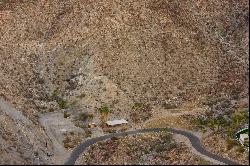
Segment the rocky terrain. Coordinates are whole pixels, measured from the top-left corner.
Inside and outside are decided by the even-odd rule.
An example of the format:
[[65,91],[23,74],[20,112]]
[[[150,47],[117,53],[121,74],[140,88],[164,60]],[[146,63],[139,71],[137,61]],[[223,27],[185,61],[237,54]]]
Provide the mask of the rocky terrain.
[[[153,125],[157,125],[157,112],[161,115],[166,126],[187,126],[188,121],[178,117],[169,122],[169,109],[179,109],[188,111],[194,108],[199,108],[212,111],[214,117],[227,114],[229,118],[238,107],[227,107],[227,103],[235,103],[248,100],[249,40],[249,2],[245,0],[220,0],[209,1],[201,0],[187,1],[177,0],[173,1],[163,0],[96,0],[0,0],[0,96],[13,105],[29,119],[34,127],[29,130],[35,135],[42,135],[33,139],[39,142],[41,137],[46,142],[50,142],[52,138],[46,135],[46,129],[39,118],[46,113],[54,113],[61,116],[63,112],[76,125],[77,129],[72,127],[73,131],[86,130],[86,123],[94,122],[99,126],[106,120],[124,118],[128,120],[132,128],[143,125],[151,118],[155,118]],[[1,118],[0,139],[7,133],[17,139],[7,142],[1,141],[1,153],[6,157],[0,158],[0,163],[20,163],[31,164],[33,159],[26,159],[27,154],[33,154],[37,151],[31,147],[26,154],[22,146],[30,146],[29,141],[21,142],[22,133],[17,137],[13,136],[19,128],[15,128],[16,120],[0,111]],[[107,107],[109,111],[104,120],[98,108]],[[2,148],[2,146],[15,143],[18,150]],[[103,133],[99,130],[95,133],[87,133],[85,137],[90,137]],[[143,105],[143,109],[133,109],[137,102]],[[48,155],[41,154],[41,161],[47,162]],[[248,101],[240,108],[248,108]],[[45,146],[39,144],[38,147],[46,151]],[[83,118],[83,115],[91,115],[91,118]],[[16,156],[12,161],[7,159],[11,156]],[[202,113],[198,111],[191,114],[198,114]],[[191,103],[193,107],[185,107]],[[59,143],[63,143],[63,135]],[[54,129],[60,129],[59,125]],[[8,122],[7,127],[3,125]],[[72,131],[67,129],[66,133]]]
[[182,165],[184,164],[191,165],[195,164],[196,165],[203,163],[208,164],[213,164],[207,161],[192,153],[189,153],[189,148],[182,143],[178,143],[173,140],[171,135],[166,133],[161,133],[159,134],[149,134],[134,136],[128,136],[122,139],[116,138],[103,142],[99,142],[99,143],[95,145],[90,147],[78,160],[76,164],[79,165],[135,165],[133,164],[140,165]]
[[[234,145],[228,143],[221,135],[217,134],[207,136],[204,140],[204,143],[203,143],[208,149],[216,154],[220,154],[224,157],[236,161],[241,164],[244,165],[248,164],[249,162],[248,155],[249,157],[249,152],[245,150],[244,149],[242,146],[237,145],[237,143],[234,143]],[[219,143],[219,147],[218,145]]]
[[48,164],[50,160],[51,154],[53,155],[53,148],[51,142],[40,126],[35,125],[29,122],[31,121],[23,121],[25,120],[15,118],[14,114],[10,114],[5,110],[1,110],[2,104],[1,102],[0,113],[0,148],[0,153],[1,157],[0,162],[1,164],[5,164],[5,163],[18,165],[19,164],[35,164],[35,165],[43,163]]

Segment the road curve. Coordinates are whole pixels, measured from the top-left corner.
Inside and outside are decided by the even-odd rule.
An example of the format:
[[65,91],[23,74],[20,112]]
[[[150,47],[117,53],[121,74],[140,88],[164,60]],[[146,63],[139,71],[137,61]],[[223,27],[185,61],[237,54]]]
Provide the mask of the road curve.
[[200,142],[199,138],[192,134],[192,133],[185,131],[169,128],[151,128],[149,129],[140,129],[132,131],[125,132],[119,133],[114,133],[91,139],[88,140],[81,144],[77,147],[74,149],[69,158],[65,163],[64,165],[74,165],[79,156],[83,153],[86,148],[100,141],[105,141],[103,140],[109,139],[113,137],[118,137],[130,135],[143,134],[141,133],[155,132],[166,131],[171,133],[183,135],[189,139],[193,147],[201,154],[218,161],[228,165],[239,165],[239,164],[219,156],[207,151],[202,145]]

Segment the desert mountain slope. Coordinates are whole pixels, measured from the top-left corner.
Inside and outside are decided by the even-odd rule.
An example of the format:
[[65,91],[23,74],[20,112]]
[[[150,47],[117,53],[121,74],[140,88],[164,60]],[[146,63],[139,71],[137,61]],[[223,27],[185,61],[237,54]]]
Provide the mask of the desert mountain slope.
[[221,96],[231,99],[237,100],[248,96],[249,52],[248,46],[249,38],[249,2],[245,0],[187,1],[177,0],[173,1],[163,0],[61,0],[23,0],[19,1],[9,0],[0,0],[0,95],[11,103],[35,124],[39,126],[38,117],[40,113],[56,110],[60,110],[53,99],[53,92],[60,89],[60,96],[73,105],[75,110],[95,113],[96,108],[106,105],[113,110],[113,117],[119,117],[129,118],[132,104],[136,102],[145,103],[153,106],[168,107],[177,107],[185,103],[193,101],[201,105],[213,96]]

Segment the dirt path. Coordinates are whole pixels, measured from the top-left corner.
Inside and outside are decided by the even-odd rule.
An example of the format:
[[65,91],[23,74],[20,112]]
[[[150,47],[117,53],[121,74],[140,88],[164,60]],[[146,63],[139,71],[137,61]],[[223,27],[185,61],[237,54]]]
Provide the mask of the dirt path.
[[54,152],[54,156],[50,164],[62,164],[64,163],[66,158],[69,156],[69,152],[65,149],[63,144],[62,142],[64,138],[63,133],[66,132],[76,132],[83,133],[83,130],[74,126],[70,119],[64,118],[62,113],[49,113],[41,115],[39,121],[40,123],[44,128],[48,136],[51,140],[53,144]]

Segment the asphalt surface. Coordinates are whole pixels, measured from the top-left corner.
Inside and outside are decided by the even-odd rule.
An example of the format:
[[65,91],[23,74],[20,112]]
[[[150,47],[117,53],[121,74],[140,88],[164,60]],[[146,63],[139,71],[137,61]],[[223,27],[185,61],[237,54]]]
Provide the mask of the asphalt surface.
[[142,129],[120,133],[115,133],[91,139],[88,140],[81,144],[77,147],[74,149],[69,158],[65,163],[64,165],[74,165],[79,156],[90,146],[100,141],[103,141],[107,139],[111,139],[113,137],[118,137],[130,135],[143,134],[141,133],[155,132],[166,131],[171,133],[183,135],[189,139],[193,147],[201,154],[218,161],[223,163],[227,165],[239,165],[239,164],[229,160],[217,155],[210,152],[205,149],[204,148],[200,142],[199,138],[189,132],[175,129],[169,128],[153,128],[149,129]]

